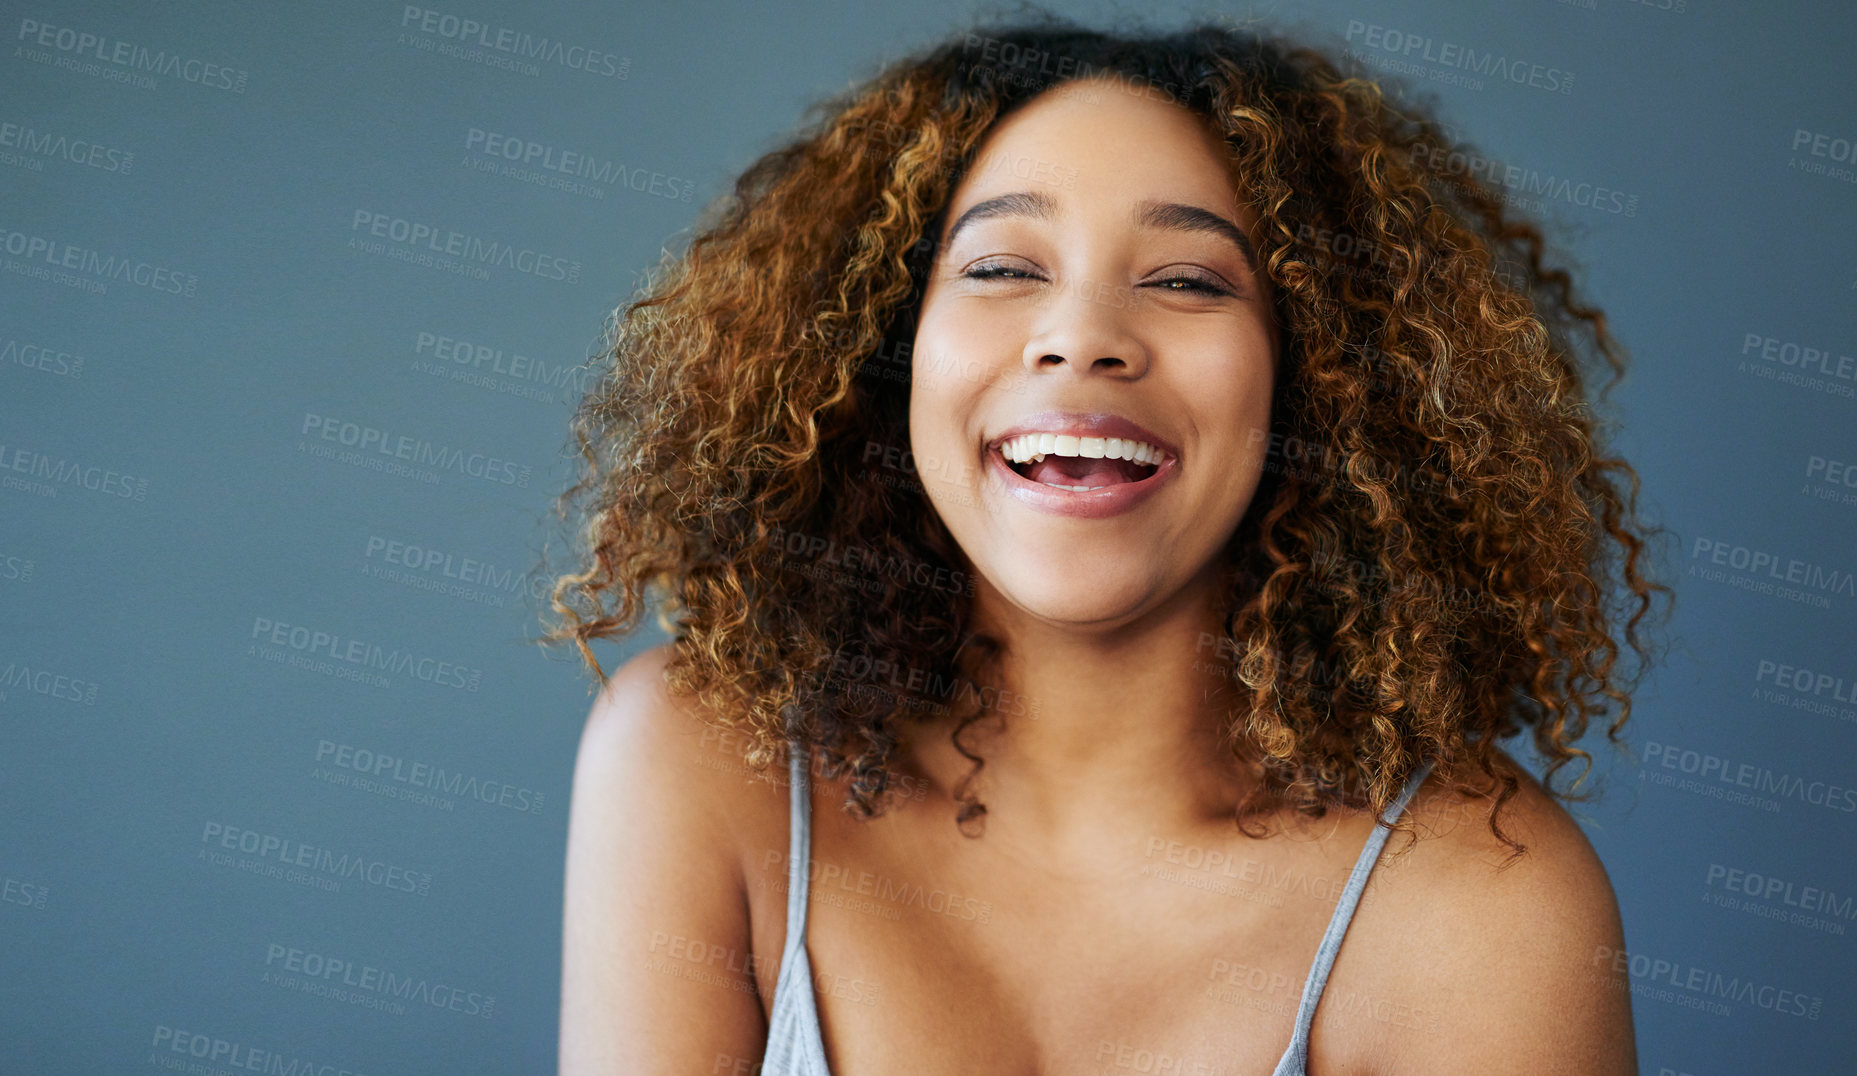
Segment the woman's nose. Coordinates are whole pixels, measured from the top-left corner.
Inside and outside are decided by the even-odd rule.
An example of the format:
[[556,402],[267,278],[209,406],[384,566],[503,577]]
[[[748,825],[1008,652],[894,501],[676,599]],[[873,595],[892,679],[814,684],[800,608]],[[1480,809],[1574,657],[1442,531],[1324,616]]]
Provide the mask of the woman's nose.
[[1022,366],[1033,376],[1055,368],[1067,367],[1079,374],[1112,374],[1124,377],[1140,377],[1147,371],[1149,352],[1132,326],[1133,293],[1127,286],[1079,277],[1062,287],[1041,309],[1022,351]]

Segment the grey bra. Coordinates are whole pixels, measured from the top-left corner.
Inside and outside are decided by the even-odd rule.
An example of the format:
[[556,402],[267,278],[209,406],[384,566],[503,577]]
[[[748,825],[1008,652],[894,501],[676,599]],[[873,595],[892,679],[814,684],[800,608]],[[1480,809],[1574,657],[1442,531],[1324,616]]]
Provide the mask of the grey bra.
[[[797,748],[791,751],[791,817],[786,940],[773,1002],[762,1076],[830,1076],[815,1001],[812,972],[805,945],[810,835],[809,751]],[[1383,822],[1375,825],[1338,900],[1305,982],[1293,1035],[1271,1076],[1306,1076],[1309,1034],[1315,1012],[1335,958],[1369,876],[1391,829]],[[1435,764],[1428,762],[1415,772],[1390,807],[1389,817],[1396,822]]]

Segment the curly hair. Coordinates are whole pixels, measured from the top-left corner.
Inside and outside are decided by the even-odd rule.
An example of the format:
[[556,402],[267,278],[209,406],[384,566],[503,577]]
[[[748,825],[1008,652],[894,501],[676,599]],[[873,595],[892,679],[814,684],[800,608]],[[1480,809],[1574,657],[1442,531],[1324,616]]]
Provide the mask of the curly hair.
[[[986,810],[965,791],[984,764],[960,739],[972,721],[1022,714],[1025,704],[989,681],[1006,644],[972,626],[970,569],[909,467],[907,409],[915,317],[947,204],[994,124],[1047,89],[1069,82],[1145,92],[1199,114],[1230,148],[1260,233],[1259,270],[1271,280],[1282,349],[1265,475],[1220,561],[1225,637],[1209,641],[1220,672],[1246,688],[1226,716],[1223,746],[1260,777],[1233,813],[1240,829],[1283,808],[1319,818],[1332,806],[1383,813],[1425,761],[1455,790],[1495,796],[1489,829],[1519,855],[1496,815],[1520,783],[1496,759],[1497,742],[1530,728],[1549,777],[1576,757],[1590,721],[1618,708],[1606,734],[1616,745],[1649,647],[1639,625],[1663,585],[1646,578],[1636,472],[1603,453],[1585,378],[1601,362],[1620,378],[1625,360],[1601,310],[1578,301],[1569,270],[1544,264],[1542,230],[1512,214],[1501,188],[1462,167],[1472,147],[1314,47],[1216,22],[1164,33],[1112,36],[1047,15],[961,33],[886,66],[864,83],[816,105],[798,134],[754,162],[609,322],[609,347],[571,425],[581,470],[556,507],[574,529],[574,564],[555,579],[545,644],[572,640],[593,676],[605,677],[587,642],[632,631],[651,602],[674,645],[666,683],[745,736],[748,765],[764,773],[790,744],[814,749],[827,776],[847,779],[846,810],[866,819],[883,811],[902,722],[953,714],[955,747],[975,765],[956,790],[962,826]],[[1620,662],[1619,624],[1641,667]]]

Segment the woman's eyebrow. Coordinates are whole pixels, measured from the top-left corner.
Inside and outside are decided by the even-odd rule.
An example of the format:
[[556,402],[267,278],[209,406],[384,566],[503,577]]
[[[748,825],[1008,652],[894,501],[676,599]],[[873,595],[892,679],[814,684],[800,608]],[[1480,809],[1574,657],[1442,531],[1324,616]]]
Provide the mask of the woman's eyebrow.
[[[1225,237],[1237,247],[1250,269],[1255,272],[1256,260],[1254,248],[1246,233],[1233,222],[1207,209],[1182,203],[1145,200],[1137,204],[1133,218],[1137,226],[1190,232],[1201,231]],[[1020,191],[1003,194],[977,202],[958,217],[946,233],[943,246],[951,246],[963,227],[984,219],[1013,216],[1050,220],[1058,215],[1055,199],[1043,192]]]
[[1183,231],[1204,231],[1225,237],[1235,244],[1251,270],[1256,272],[1256,256],[1251,242],[1245,232],[1233,222],[1209,210],[1187,204],[1146,200],[1137,205],[1135,222],[1140,226]]
[[970,223],[989,218],[1009,216],[1025,216],[1048,221],[1058,214],[1054,199],[1044,192],[1020,191],[1000,195],[980,201],[969,208],[957,218],[946,234],[943,246],[951,246],[960,231]]

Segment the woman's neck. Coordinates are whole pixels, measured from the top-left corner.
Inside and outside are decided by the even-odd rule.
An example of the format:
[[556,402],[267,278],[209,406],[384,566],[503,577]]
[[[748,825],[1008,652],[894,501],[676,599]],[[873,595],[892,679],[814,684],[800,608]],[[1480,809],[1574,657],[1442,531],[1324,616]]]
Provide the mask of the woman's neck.
[[[997,690],[1002,716],[978,720],[961,734],[961,742],[986,763],[971,791],[987,805],[988,831],[1002,825],[1052,851],[1101,845],[1105,835],[1132,827],[1150,833],[1226,818],[1252,780],[1221,742],[1220,725],[1240,689],[1229,676],[1230,654],[1220,645],[1222,595],[1215,593],[1214,573],[1204,573],[1169,602],[1109,631],[1080,631],[1028,617],[983,584],[976,596],[974,625],[1006,643],[995,669],[980,671],[979,682]],[[952,717],[915,726],[907,738],[916,763],[935,787],[948,794],[973,766],[949,741]]]

